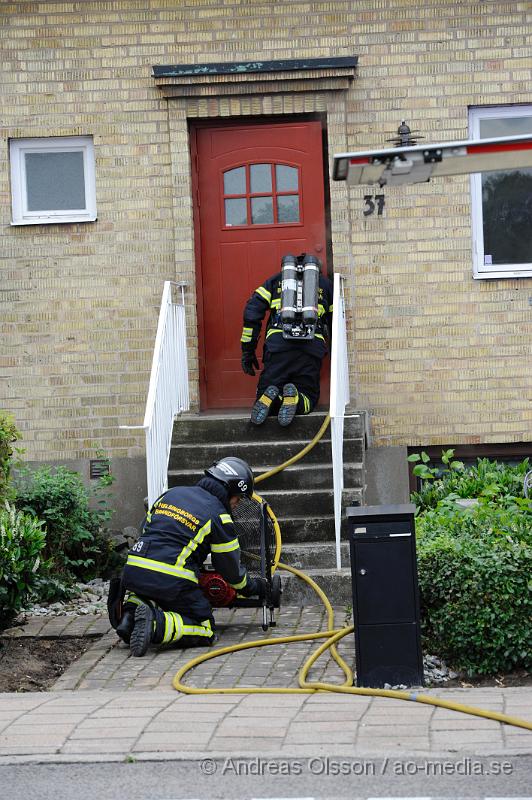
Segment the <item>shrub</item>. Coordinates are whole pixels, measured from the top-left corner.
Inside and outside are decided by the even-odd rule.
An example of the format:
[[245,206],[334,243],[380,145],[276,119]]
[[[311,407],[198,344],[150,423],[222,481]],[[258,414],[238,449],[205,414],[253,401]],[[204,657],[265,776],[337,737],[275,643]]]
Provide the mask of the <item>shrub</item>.
[[37,573],[45,543],[45,533],[42,522],[36,519],[33,515],[18,511],[6,501],[0,511],[0,625],[5,626],[21,609],[37,582]]
[[13,417],[5,412],[0,411],[0,505],[6,500],[12,500],[14,497],[14,491],[10,483],[11,471],[13,464],[13,457],[15,453],[21,451],[13,447],[14,443],[21,437],[20,433],[16,427]]
[[47,531],[45,557],[50,561],[52,573],[62,581],[75,580],[89,580],[105,570],[112,551],[111,543],[105,533],[104,524],[110,513],[105,509],[91,510],[90,505],[91,496],[79,474],[63,467],[52,468],[44,466],[31,473],[24,473],[21,482],[17,484],[17,507],[44,521]]
[[[427,648],[434,649],[457,668],[472,674],[490,674],[522,667],[529,670],[532,666],[532,653],[530,645],[530,620],[532,616],[532,503],[522,496],[522,479],[528,467],[528,459],[515,468],[482,459],[473,467],[454,468],[439,478],[435,478],[411,497],[422,504],[416,525],[419,579],[422,613],[422,630]],[[477,502],[465,508],[455,502],[466,495],[477,497]]]
[[461,461],[453,460],[454,450],[449,450],[442,453],[443,469],[428,466],[429,458],[425,453],[415,454],[407,459],[412,462],[420,462],[413,469],[413,473],[421,478],[422,484],[420,491],[412,493],[411,499],[419,511],[435,508],[440,501],[452,494],[462,498],[485,498],[493,500],[503,505],[511,505],[515,503],[515,498],[523,497],[523,482],[530,465],[528,458],[516,465],[512,465],[487,459],[478,459],[476,464],[466,467]]

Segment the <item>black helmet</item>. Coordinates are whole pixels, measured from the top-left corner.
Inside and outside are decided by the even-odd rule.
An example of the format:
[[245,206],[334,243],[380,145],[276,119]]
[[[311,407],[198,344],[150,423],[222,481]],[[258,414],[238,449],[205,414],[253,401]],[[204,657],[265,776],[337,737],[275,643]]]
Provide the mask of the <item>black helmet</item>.
[[254,479],[251,469],[245,461],[236,457],[226,457],[214,463],[212,466],[205,470],[205,474],[209,475],[222,483],[227,489],[230,496],[244,496],[251,497],[254,490]]

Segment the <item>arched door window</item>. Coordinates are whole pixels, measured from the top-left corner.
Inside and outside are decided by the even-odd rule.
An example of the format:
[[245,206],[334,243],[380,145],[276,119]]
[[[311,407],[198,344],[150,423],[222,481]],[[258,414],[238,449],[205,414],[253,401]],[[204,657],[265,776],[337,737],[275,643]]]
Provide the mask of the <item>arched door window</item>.
[[301,222],[300,181],[298,168],[278,163],[257,163],[233,168],[223,173],[224,203],[225,227],[260,225],[296,224]]

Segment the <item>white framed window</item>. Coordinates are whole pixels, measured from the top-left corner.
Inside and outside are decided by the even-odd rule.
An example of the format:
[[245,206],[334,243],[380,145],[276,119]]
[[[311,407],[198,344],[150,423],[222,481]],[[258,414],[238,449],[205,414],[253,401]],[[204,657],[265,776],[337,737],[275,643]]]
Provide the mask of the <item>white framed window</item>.
[[95,167],[94,149],[92,136],[11,139],[9,143],[10,153],[12,208],[12,225],[43,224],[77,222],[87,222],[96,220]]
[[[474,278],[532,277],[532,168],[478,173],[471,175],[473,246]],[[525,134],[532,134],[532,104],[511,106],[471,108],[469,112],[470,138],[477,139]]]

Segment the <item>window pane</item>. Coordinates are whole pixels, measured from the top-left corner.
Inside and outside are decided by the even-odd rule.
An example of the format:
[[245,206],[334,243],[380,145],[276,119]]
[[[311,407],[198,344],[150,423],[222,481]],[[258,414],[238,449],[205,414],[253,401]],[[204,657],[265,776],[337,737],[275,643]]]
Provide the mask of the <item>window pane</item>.
[[532,169],[525,169],[500,172],[482,173],[482,195],[484,250],[484,265],[523,264],[532,263]]
[[250,166],[250,189],[251,193],[264,193],[272,191],[271,168],[270,164],[255,164]]
[[277,200],[278,202],[278,221],[286,223],[289,222],[299,222],[299,195],[294,195],[292,196],[278,196]]
[[251,202],[252,224],[273,224],[273,204],[272,197],[261,197],[259,198],[252,198]]
[[83,156],[82,152],[45,152],[41,153],[25,153],[27,201],[28,211],[50,211],[86,209]]
[[226,226],[243,225],[247,225],[247,213],[246,198],[240,199],[227,199],[224,201],[225,205],[225,222]]
[[[485,265],[527,264],[532,262],[532,169],[523,168],[514,170],[482,173],[482,207]],[[481,138],[527,134],[532,134],[532,116],[504,116],[479,120],[479,129]]]
[[245,167],[238,167],[224,173],[224,194],[246,194],[246,180]]
[[277,191],[298,191],[298,169],[282,165],[276,165],[276,179]]
[[488,118],[479,120],[479,129],[481,138],[491,138],[505,136],[527,135],[532,133],[532,116],[525,116],[521,117]]

